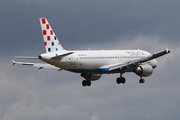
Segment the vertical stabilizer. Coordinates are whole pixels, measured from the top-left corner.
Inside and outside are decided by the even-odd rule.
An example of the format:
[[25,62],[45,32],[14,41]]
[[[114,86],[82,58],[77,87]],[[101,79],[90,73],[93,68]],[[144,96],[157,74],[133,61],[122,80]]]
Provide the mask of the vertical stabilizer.
[[46,52],[53,52],[60,51],[64,51],[64,49],[61,45],[59,41],[51,27],[46,18],[40,18],[40,22],[43,36],[44,40],[44,41]]

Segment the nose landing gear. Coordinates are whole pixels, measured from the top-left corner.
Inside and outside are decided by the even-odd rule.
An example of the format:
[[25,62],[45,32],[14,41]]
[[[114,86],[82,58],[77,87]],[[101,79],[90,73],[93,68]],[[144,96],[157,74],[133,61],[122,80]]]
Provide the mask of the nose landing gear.
[[144,79],[140,79],[139,82],[140,83],[145,83],[145,80]]
[[145,80],[141,78],[143,77],[140,76],[139,84],[140,83],[145,83]]

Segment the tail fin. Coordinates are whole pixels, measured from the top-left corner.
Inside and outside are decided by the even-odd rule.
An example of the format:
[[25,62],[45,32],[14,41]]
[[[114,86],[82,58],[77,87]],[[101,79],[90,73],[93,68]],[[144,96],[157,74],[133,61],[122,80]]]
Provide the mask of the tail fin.
[[64,51],[64,49],[61,45],[59,41],[51,27],[46,18],[40,18],[40,22],[43,36],[44,40],[44,41],[46,52],[51,52],[60,51]]

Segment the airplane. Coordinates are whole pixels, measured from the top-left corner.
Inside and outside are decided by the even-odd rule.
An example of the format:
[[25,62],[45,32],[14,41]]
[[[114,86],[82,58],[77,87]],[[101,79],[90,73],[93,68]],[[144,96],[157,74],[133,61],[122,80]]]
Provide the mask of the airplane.
[[38,63],[20,62],[16,62],[12,59],[13,65],[16,64],[26,65],[34,67],[37,67],[38,69],[49,68],[55,69],[60,70],[58,71],[64,70],[72,72],[79,73],[85,80],[82,81],[82,86],[91,86],[91,81],[95,81],[100,79],[103,73],[104,74],[108,74],[119,73],[120,75],[116,80],[117,84],[123,84],[127,81],[126,80],[122,75],[127,72],[132,72],[139,76],[140,78],[139,83],[143,83],[146,81],[141,77],[146,77],[150,76],[153,72],[153,69],[156,68],[157,64],[156,58],[160,57],[169,53],[170,53],[170,51],[167,47],[164,51],[153,54],[143,50],[88,50],[84,50],[70,51],[64,49],[58,39],[51,27],[46,18],[40,18],[40,23],[42,31],[46,53],[41,54],[37,57],[21,56],[15,56],[15,58],[30,59],[39,59],[46,63]]

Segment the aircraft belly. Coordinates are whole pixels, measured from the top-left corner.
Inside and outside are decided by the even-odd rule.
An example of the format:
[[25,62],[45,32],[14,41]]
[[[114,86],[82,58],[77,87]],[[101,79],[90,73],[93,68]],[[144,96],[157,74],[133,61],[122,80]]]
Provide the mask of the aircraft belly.
[[[102,61],[104,60],[99,61],[95,61],[91,60],[92,61],[87,61],[83,62],[85,61],[80,61],[76,62],[76,66],[72,68],[66,69],[69,71],[79,73],[93,73],[104,74],[115,73],[119,73],[119,69],[114,70],[110,71],[109,72],[109,68],[99,68],[105,65],[114,63],[116,61],[106,61],[108,60],[104,61],[106,60]],[[130,71],[128,72],[130,72],[133,70],[127,69],[126,72]]]
[[106,64],[102,61],[88,60],[86,61],[78,61],[76,65],[78,65],[76,67],[81,69],[85,68],[86,69],[97,69]]

